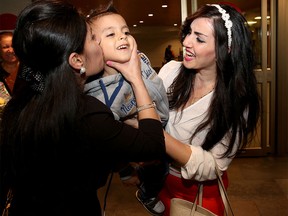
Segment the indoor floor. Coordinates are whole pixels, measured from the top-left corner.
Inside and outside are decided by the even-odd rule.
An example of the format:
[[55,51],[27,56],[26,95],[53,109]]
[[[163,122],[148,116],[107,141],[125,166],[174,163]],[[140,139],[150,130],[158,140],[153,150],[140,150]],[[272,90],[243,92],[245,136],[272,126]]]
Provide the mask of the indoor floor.
[[[230,184],[228,191],[229,198],[231,202],[235,216],[281,216],[288,215],[288,157],[261,157],[257,158],[237,158],[233,160],[232,165],[228,168],[228,173]],[[140,204],[135,197],[136,188],[123,186],[117,173],[115,173],[112,181],[107,199],[106,210],[106,216],[150,216]],[[103,203],[106,186],[99,191],[99,198],[103,205]]]

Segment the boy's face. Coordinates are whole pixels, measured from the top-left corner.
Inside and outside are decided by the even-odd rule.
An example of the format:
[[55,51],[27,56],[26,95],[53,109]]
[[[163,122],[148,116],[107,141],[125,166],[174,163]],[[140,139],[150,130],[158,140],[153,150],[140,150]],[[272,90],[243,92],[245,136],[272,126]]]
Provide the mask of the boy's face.
[[93,31],[96,35],[97,38],[100,38],[100,45],[102,48],[105,62],[109,60],[115,61],[123,63],[128,61],[131,57],[131,53],[134,45],[133,40],[126,22],[123,17],[118,14],[108,14],[93,20],[92,25]]

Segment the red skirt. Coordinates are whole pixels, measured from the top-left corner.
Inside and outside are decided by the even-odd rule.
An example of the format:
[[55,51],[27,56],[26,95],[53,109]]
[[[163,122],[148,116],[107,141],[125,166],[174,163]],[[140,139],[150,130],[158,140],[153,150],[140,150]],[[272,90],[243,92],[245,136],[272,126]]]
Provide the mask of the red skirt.
[[[194,202],[197,192],[199,182],[192,180],[188,180],[174,176],[175,175],[168,174],[167,178],[163,187],[159,195],[160,200],[162,201],[165,206],[165,211],[164,216],[169,216],[170,210],[170,200],[173,198],[181,198],[189,201]],[[212,180],[210,181],[205,181],[203,187],[203,199],[202,203],[203,207],[220,216],[224,216],[224,207],[220,193],[218,187],[218,180]],[[226,172],[223,172],[222,179],[224,184],[227,190],[228,184],[228,177]]]

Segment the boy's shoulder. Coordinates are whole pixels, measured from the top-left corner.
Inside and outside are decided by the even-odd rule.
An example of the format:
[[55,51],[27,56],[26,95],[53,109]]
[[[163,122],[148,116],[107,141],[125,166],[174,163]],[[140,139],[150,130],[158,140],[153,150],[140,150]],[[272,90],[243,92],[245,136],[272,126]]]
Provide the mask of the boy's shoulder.
[[151,65],[149,58],[142,52],[140,51],[138,51],[138,56],[140,57],[141,67],[141,72],[144,79],[147,79],[152,80],[157,79],[157,74],[156,72]]
[[138,50],[138,56],[140,57],[141,61],[145,63],[146,64],[151,66],[151,64],[149,58],[142,52]]

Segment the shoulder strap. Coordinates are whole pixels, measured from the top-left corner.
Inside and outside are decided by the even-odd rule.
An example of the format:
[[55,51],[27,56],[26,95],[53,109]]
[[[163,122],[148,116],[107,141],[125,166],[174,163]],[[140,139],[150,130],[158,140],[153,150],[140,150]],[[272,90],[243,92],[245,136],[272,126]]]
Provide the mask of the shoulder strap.
[[225,208],[225,212],[227,216],[230,215],[234,216],[234,214],[232,208],[231,203],[228,197],[228,195],[223,182],[222,179],[219,168],[213,155],[211,154],[213,157],[215,164],[215,171],[217,176],[218,182],[218,184],[219,188],[223,203],[224,203]]
[[104,201],[103,211],[102,215],[105,216],[105,213],[107,201],[108,194],[111,184],[113,176],[113,171],[111,171],[110,177],[107,187],[105,194]]
[[5,207],[2,213],[2,216],[8,216],[9,214],[9,209],[11,206],[12,201],[13,197],[13,193],[11,188],[8,190],[6,202],[5,205]]

